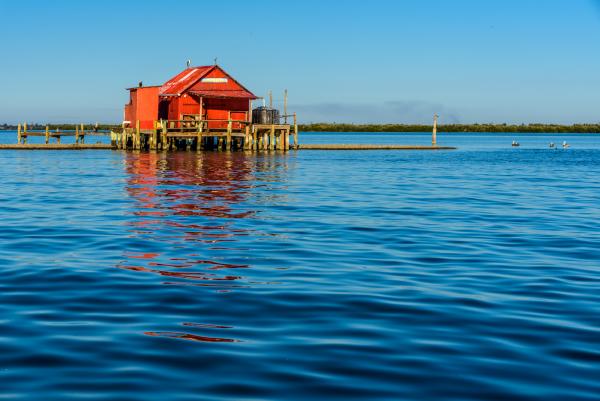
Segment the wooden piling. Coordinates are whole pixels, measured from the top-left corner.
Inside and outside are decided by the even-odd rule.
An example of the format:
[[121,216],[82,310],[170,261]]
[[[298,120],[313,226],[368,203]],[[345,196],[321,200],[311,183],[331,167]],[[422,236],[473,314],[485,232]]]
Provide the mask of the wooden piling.
[[84,124],[81,124],[80,129],[80,143],[83,144],[85,143],[85,137]]
[[21,125],[19,122],[18,126],[17,139],[17,143],[20,144],[21,142],[22,136]]
[[249,150],[251,145],[250,129],[250,125],[246,125],[245,130],[244,146],[244,150]]
[[285,150],[285,134],[286,130],[285,129],[281,129],[279,130],[278,145],[278,149],[281,150]]
[[231,150],[232,148],[232,126],[231,113],[229,110],[228,115],[228,119],[226,143],[225,146],[226,146],[226,150]]
[[23,128],[23,134],[22,139],[23,137],[23,143],[26,144],[27,142],[27,124],[25,121]]
[[437,121],[439,116],[436,114],[435,113],[434,118],[432,134],[432,146],[436,146],[437,140]]
[[160,138],[160,148],[157,143],[157,149],[159,149],[159,148],[164,151],[166,149],[167,135],[167,122],[161,118],[160,123],[160,131],[161,129]]
[[297,117],[296,113],[293,114],[294,132],[294,148],[297,149],[299,145],[298,140],[298,130]]
[[286,88],[284,91],[284,124],[287,124],[288,119],[287,104],[288,91]]
[[151,134],[149,138],[149,149],[152,150],[156,150],[157,136],[158,124],[156,120],[154,120],[153,123],[153,129]]
[[203,123],[201,113],[200,115],[200,119],[197,123],[197,151],[203,150],[204,146],[203,145],[203,126],[202,128]]
[[269,150],[274,150],[276,149],[275,144],[275,129],[274,125],[271,125],[270,133],[269,146]]
[[76,123],[75,125],[75,143],[78,144],[79,144],[79,127]]
[[49,128],[47,124],[45,127],[45,143],[48,144],[49,142]]
[[[61,142],[61,136],[59,135],[56,136],[57,142],[57,144],[60,144]],[[56,128],[56,133],[59,134],[59,130],[60,129]]]
[[253,127],[251,128],[252,132],[252,148],[253,150],[257,150],[259,149],[258,145],[259,146],[258,142],[256,129]]
[[139,150],[140,148],[141,143],[140,130],[140,121],[138,120],[136,120],[135,133],[134,144],[133,148]]

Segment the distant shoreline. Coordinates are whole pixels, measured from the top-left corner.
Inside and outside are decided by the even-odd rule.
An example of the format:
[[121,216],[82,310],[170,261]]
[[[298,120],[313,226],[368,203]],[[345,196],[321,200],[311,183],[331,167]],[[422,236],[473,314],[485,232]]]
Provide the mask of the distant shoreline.
[[[539,133],[543,134],[554,133],[600,133],[600,123],[596,124],[579,124],[567,125],[545,124],[512,125],[506,124],[458,124],[438,125],[438,132],[453,133]],[[418,132],[431,132],[433,128],[431,125],[391,124],[346,124],[324,123],[315,123],[313,124],[303,124],[299,125],[299,130],[306,132],[370,132],[374,133],[387,132],[401,132],[405,133]]]
[[[570,125],[548,124],[529,124],[525,125],[501,124],[454,124],[438,125],[438,132],[445,133],[538,133],[542,134],[561,133],[600,133],[600,123],[596,124],[576,124]],[[310,124],[299,124],[299,132],[335,132],[398,133],[431,132],[433,127],[429,125],[407,124],[349,124],[327,123],[312,123]],[[75,124],[48,124],[49,130],[75,130]],[[122,128],[120,124],[98,124],[98,130],[109,130]],[[0,124],[0,131],[16,131],[18,126],[10,124]],[[33,123],[28,125],[28,130],[44,130],[46,125]]]

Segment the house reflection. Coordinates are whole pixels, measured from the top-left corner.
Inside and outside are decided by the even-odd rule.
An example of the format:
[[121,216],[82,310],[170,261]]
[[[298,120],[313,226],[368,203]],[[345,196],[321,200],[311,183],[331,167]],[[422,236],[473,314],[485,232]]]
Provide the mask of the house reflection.
[[117,266],[125,270],[154,274],[172,280],[164,283],[235,288],[245,284],[227,286],[226,282],[244,280],[240,274],[216,274],[223,269],[245,269],[250,267],[247,256],[251,239],[266,234],[247,228],[252,225],[241,221],[255,218],[257,211],[252,205],[258,192],[268,192],[268,186],[283,179],[282,174],[287,170],[287,157],[279,155],[260,156],[238,152],[207,152],[135,153],[125,153],[126,191],[134,202],[128,210],[131,218],[127,224],[131,225],[130,231],[137,245],[126,249],[123,261]]

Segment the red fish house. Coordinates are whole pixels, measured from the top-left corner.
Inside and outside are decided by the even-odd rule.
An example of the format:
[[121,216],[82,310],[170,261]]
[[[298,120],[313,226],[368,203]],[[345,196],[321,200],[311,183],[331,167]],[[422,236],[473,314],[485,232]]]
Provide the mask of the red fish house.
[[[115,141],[120,148],[173,150],[180,149],[209,149],[286,150],[290,148],[289,137],[292,133],[294,141],[293,147],[297,145],[297,127],[295,114],[287,116],[287,95],[285,96],[283,117],[276,108],[262,106],[253,110],[252,103],[257,97],[218,65],[186,68],[160,86],[143,86],[141,81],[137,87],[128,88],[130,98],[124,109],[123,131]],[[287,123],[289,118],[293,117],[294,122],[293,126]]]

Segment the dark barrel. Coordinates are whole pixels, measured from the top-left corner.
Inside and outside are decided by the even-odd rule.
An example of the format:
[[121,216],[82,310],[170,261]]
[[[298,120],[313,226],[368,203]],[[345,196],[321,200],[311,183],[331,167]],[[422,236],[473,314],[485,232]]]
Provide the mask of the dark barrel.
[[253,109],[252,113],[253,123],[258,124],[280,124],[280,115],[279,110],[272,108],[263,106]]

